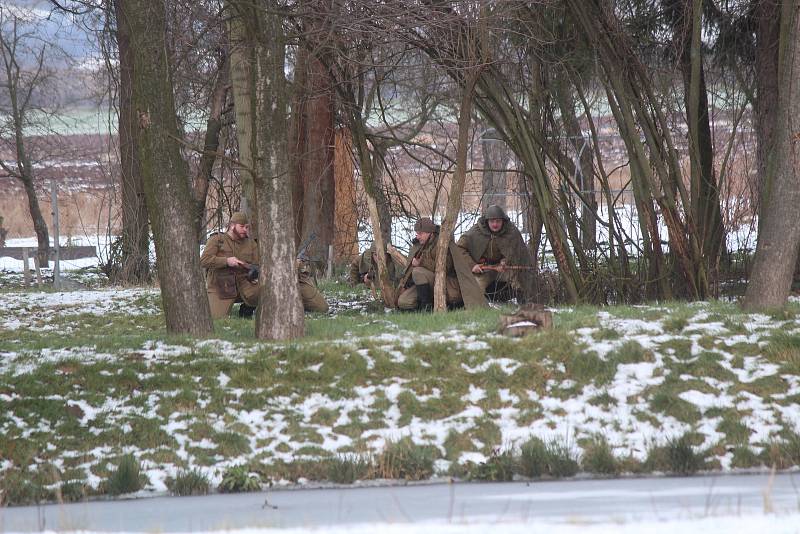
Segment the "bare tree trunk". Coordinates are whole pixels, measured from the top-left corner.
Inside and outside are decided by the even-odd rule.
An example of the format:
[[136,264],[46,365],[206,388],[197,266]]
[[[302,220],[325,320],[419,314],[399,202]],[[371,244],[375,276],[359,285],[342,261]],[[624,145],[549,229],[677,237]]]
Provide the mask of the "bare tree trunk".
[[122,7],[126,0],[114,0],[114,7],[117,25],[116,37],[119,57],[119,101],[118,140],[120,155],[120,172],[122,223],[121,239],[122,251],[120,281],[124,283],[137,284],[150,279],[149,247],[150,243],[149,228],[143,181],[140,170],[136,142],[137,120],[132,100],[133,70],[133,53],[131,49],[130,27]]
[[[758,193],[755,199],[757,213],[762,214],[761,206],[764,202],[765,184],[767,180],[767,169],[769,161],[769,154],[774,144],[777,122],[779,84],[778,61],[778,52],[780,29],[780,2],[776,0],[757,0],[755,4],[756,31],[755,68],[756,97],[754,104],[754,118],[756,134],[757,180],[756,189]],[[763,217],[758,216],[759,227],[763,222]]]
[[255,207],[257,221],[261,270],[260,284],[261,288],[256,320],[256,336],[261,339],[290,339],[301,337],[304,332],[304,315],[298,287],[292,218],[291,185],[288,166],[287,139],[287,91],[284,70],[285,40],[279,6],[272,0],[255,7],[247,0],[234,0],[235,14],[243,28],[244,44],[253,50],[254,60],[250,91],[251,127],[255,140],[251,148],[256,164],[254,175]]
[[130,24],[131,34],[131,49],[134,57],[133,102],[138,118],[137,143],[140,151],[139,158],[156,249],[156,263],[168,332],[201,335],[209,334],[213,329],[199,258],[194,224],[192,195],[189,183],[188,166],[181,156],[170,69],[164,43],[166,33],[164,0],[125,0],[120,7]]
[[769,153],[761,214],[763,221],[760,225],[757,247],[752,271],[745,296],[744,307],[748,310],[761,310],[780,307],[785,305],[790,289],[800,241],[800,227],[797,223],[797,207],[800,202],[800,8],[793,2],[786,2],[781,5],[778,56],[778,73],[779,77],[777,119],[774,131],[774,147]]
[[[348,121],[352,134],[359,160],[363,185],[365,190],[369,217],[373,230],[373,237],[376,250],[386,250],[386,245],[381,217],[376,199],[376,185],[373,173],[374,167],[366,136],[366,126],[361,115],[359,105],[354,94],[349,93],[349,100],[346,104]],[[385,254],[377,254],[375,257],[378,269],[378,277],[383,300],[387,307],[395,307],[400,289],[394,287],[389,277]]]
[[446,292],[446,263],[449,246],[461,206],[466,177],[467,157],[472,110],[473,97],[476,80],[480,73],[469,71],[466,75],[459,112],[455,170],[451,180],[446,211],[437,244],[434,291],[434,311],[447,311]]
[[333,233],[335,206],[334,155],[334,129],[333,90],[326,70],[317,58],[310,56],[307,63],[308,71],[306,81],[308,90],[303,108],[305,112],[300,120],[305,133],[304,138],[305,143],[302,150],[303,218],[301,241],[307,240],[313,232],[316,237],[309,247],[309,257],[326,259],[329,245],[333,242]]
[[[239,178],[242,188],[242,197],[239,208],[249,214],[255,203],[255,197],[253,181],[253,175],[255,164],[253,158],[253,132],[254,116],[252,89],[252,70],[254,62],[254,48],[248,44],[244,26],[245,22],[238,16],[228,17],[228,34],[230,42],[230,80],[234,105],[234,109],[239,160]],[[253,227],[254,233],[257,233],[257,227]]]
[[482,204],[485,208],[490,205],[499,205],[504,211],[508,211],[507,198],[506,168],[510,159],[511,154],[505,143],[494,128],[485,131],[481,139],[481,147],[483,158],[482,189]]
[[387,188],[384,180],[385,172],[384,160],[387,151],[387,147],[379,141],[373,141],[372,164],[372,175],[374,183],[374,197],[380,221],[380,228],[383,239],[385,243],[391,243],[392,221],[392,214],[389,200],[387,196]]
[[708,97],[701,51],[702,0],[672,0],[670,7],[674,10],[673,25],[673,39],[684,84],[684,98],[689,136],[689,151],[691,168],[690,181],[693,218],[697,226],[698,246],[702,252],[702,257],[708,271],[715,271],[725,240],[717,183],[713,162],[713,145],[708,112]]
[[292,188],[293,223],[295,242],[298,247],[301,243],[303,236],[305,182],[303,178],[303,155],[307,145],[305,121],[306,113],[305,109],[307,98],[309,52],[305,46],[299,46],[297,50],[292,88],[292,96],[291,113],[289,119],[289,165]]
[[42,266],[48,265],[50,245],[48,229],[41,211],[36,193],[34,181],[34,170],[25,143],[25,134],[24,129],[29,111],[27,105],[33,92],[41,81],[45,50],[44,48],[32,58],[24,58],[26,62],[33,59],[36,63],[32,73],[23,72],[20,65],[24,59],[16,56],[19,54],[17,48],[23,37],[18,34],[16,16],[12,15],[11,29],[7,35],[5,25],[0,30],[0,57],[2,57],[5,80],[3,85],[7,86],[11,126],[13,133],[13,142],[16,161],[15,169],[0,159],[0,167],[10,175],[22,182],[28,202],[29,212],[33,222],[38,244],[37,258]]
[[581,194],[581,210],[580,225],[582,237],[580,241],[584,252],[595,249],[596,245],[597,205],[594,176],[593,157],[589,138],[583,134],[575,111],[575,98],[568,83],[564,81],[563,74],[559,74],[554,77],[555,96],[561,113],[561,117],[569,143],[575,151],[577,156],[574,166],[576,177],[575,183]]
[[356,197],[354,165],[351,153],[352,141],[348,130],[341,128],[337,131],[334,155],[334,178],[336,182],[335,220],[334,239],[335,261],[348,264],[359,255],[358,232],[358,215]]
[[218,156],[220,137],[222,126],[222,115],[225,109],[228,92],[230,87],[228,61],[226,57],[219,68],[211,97],[211,104],[205,132],[203,151],[193,184],[195,205],[195,225],[200,244],[206,242],[206,205],[209,186],[213,175],[213,169]]

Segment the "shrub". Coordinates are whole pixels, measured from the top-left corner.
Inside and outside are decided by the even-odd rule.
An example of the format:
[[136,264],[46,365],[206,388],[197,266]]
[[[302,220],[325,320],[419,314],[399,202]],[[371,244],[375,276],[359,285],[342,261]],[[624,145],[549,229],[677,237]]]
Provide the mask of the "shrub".
[[521,450],[519,467],[521,474],[527,477],[534,478],[540,477],[548,473],[548,454],[547,447],[541,439],[534,437],[521,446]]
[[219,490],[224,493],[231,493],[259,491],[261,488],[261,482],[259,476],[250,472],[246,466],[233,466],[227,469],[223,475]]
[[372,461],[370,457],[362,455],[351,454],[337,456],[326,461],[327,478],[332,482],[342,484],[351,484],[357,480],[363,479],[367,478],[372,467]]
[[590,473],[610,475],[614,475],[618,473],[620,469],[619,463],[614,456],[610,446],[604,436],[595,436],[584,448],[581,462],[583,470]]
[[37,473],[26,470],[15,469],[6,470],[0,474],[0,505],[4,506],[19,505],[26,505],[35,504],[48,499],[49,495],[47,491],[43,486],[40,478]]
[[540,477],[546,475],[558,478],[572,476],[578,472],[579,465],[577,456],[567,440],[552,439],[546,443],[538,438],[533,438],[521,446],[519,468],[521,474],[528,477]]
[[793,432],[786,435],[783,439],[774,439],[770,441],[764,449],[761,454],[764,463],[769,466],[773,466],[778,469],[785,469],[796,465],[800,465],[800,436]]
[[577,455],[570,445],[568,440],[561,440],[554,438],[548,443],[547,447],[549,458],[549,474],[556,478],[573,476],[579,471],[579,464]]
[[501,452],[496,448],[487,460],[479,464],[472,464],[468,466],[467,477],[471,480],[494,481],[509,481],[513,479],[513,475],[516,470],[517,461],[512,450],[508,450]]
[[404,439],[396,442],[388,442],[382,453],[377,456],[375,463],[376,474],[380,478],[415,480],[421,480],[429,478],[433,475],[436,453],[434,447],[416,445],[409,439]]
[[72,502],[77,502],[85,499],[87,495],[87,488],[84,481],[76,480],[72,480],[70,481],[66,481],[59,486],[56,496],[58,501],[67,503]]
[[734,448],[733,452],[732,467],[739,468],[746,468],[757,467],[761,462],[758,456],[746,445],[739,445]]
[[189,471],[181,471],[177,473],[175,479],[169,482],[168,487],[173,495],[182,496],[204,495],[208,494],[210,485],[208,478],[198,470],[194,469]]
[[702,454],[696,453],[690,443],[688,435],[684,435],[678,438],[672,438],[667,441],[666,445],[660,446],[653,446],[649,449],[647,458],[645,461],[645,466],[648,471],[660,471],[684,475],[688,475],[696,472],[704,466],[704,460]]
[[106,489],[109,495],[115,496],[140,490],[143,486],[140,473],[141,469],[139,462],[132,454],[122,456],[116,469],[111,472],[106,482]]

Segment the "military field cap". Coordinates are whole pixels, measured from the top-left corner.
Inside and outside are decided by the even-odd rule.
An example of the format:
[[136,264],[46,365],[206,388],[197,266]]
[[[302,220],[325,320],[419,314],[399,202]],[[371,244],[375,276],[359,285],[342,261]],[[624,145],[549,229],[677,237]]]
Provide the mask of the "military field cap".
[[422,217],[415,223],[414,230],[418,232],[434,233],[438,231],[438,228],[431,219],[427,217]]
[[501,207],[497,205],[491,205],[486,208],[484,215],[484,219],[499,219],[508,220],[507,215]]
[[230,222],[232,224],[236,224],[245,225],[249,224],[249,220],[246,214],[242,212],[236,212],[231,215]]

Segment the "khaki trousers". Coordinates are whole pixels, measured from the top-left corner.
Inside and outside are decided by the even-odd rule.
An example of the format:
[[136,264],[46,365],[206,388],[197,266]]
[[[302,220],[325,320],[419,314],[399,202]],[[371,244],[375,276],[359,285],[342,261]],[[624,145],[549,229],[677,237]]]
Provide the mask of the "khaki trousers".
[[[422,267],[413,267],[411,276],[414,285],[402,291],[398,298],[397,305],[399,309],[407,311],[416,309],[418,298],[416,285],[429,284],[433,289],[435,282],[435,273]],[[446,279],[446,300],[449,304],[461,302],[462,300],[460,289],[457,278],[448,276]]]
[[207,292],[211,314],[213,319],[218,319],[227,316],[238,297],[247,304],[251,306],[257,306],[259,297],[259,285],[255,282],[250,282],[245,279],[241,281],[237,280],[238,296],[230,299],[223,299],[219,298],[216,288],[208,288]]
[[315,285],[311,282],[302,278],[301,278],[298,284],[298,287],[302,301],[304,311],[308,311],[322,313],[327,313],[329,309],[329,305],[324,297]]

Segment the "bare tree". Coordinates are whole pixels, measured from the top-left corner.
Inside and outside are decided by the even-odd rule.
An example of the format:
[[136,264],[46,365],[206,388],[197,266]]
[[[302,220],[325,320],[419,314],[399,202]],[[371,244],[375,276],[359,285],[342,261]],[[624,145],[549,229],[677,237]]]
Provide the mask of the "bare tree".
[[117,47],[118,63],[116,77],[112,72],[111,80],[117,80],[119,169],[120,179],[122,223],[120,240],[121,248],[121,261],[119,277],[121,282],[134,284],[148,280],[150,276],[150,258],[149,247],[150,241],[149,222],[145,200],[144,185],[139,165],[136,130],[138,129],[138,122],[132,100],[133,74],[133,52],[131,48],[130,26],[123,9],[124,0],[112,0],[116,31],[114,33]]
[[763,190],[760,228],[754,263],[743,306],[749,310],[760,310],[780,307],[785,305],[790,289],[800,241],[800,225],[797,220],[797,207],[800,203],[800,8],[795,2],[784,2],[781,7],[776,51],[778,70],[776,123],[773,133],[774,144],[769,153]]
[[35,35],[32,28],[13,11],[4,6],[0,6],[0,56],[3,68],[0,83],[6,96],[0,96],[0,138],[15,156],[15,163],[6,162],[0,155],[0,166],[8,175],[22,182],[27,197],[29,210],[38,242],[38,260],[42,266],[48,264],[50,247],[48,229],[43,217],[37,196],[34,167],[29,149],[31,130],[43,121],[47,122],[53,110],[36,104],[50,87],[52,73],[46,64],[48,45]]
[[203,335],[211,332],[213,328],[200,265],[194,223],[194,204],[189,182],[188,167],[180,152],[181,139],[177,127],[170,67],[164,44],[166,36],[165,9],[163,0],[121,0],[120,8],[129,22],[134,70],[132,97],[138,120],[137,139],[140,165],[156,249],[156,263],[168,331]]
[[237,106],[241,101],[249,110],[248,124],[243,125],[250,130],[250,149],[254,164],[252,170],[261,267],[261,290],[256,322],[256,336],[263,339],[290,339],[302,336],[304,332],[304,316],[298,288],[292,215],[291,186],[288,170],[287,137],[287,91],[284,71],[285,43],[283,19],[278,1],[270,0],[257,5],[247,0],[231,0],[232,17],[236,17],[241,31],[235,34],[240,40],[233,45],[242,49],[252,75],[240,81],[248,85],[241,89],[232,75],[234,96],[243,88],[249,100],[237,99]]

